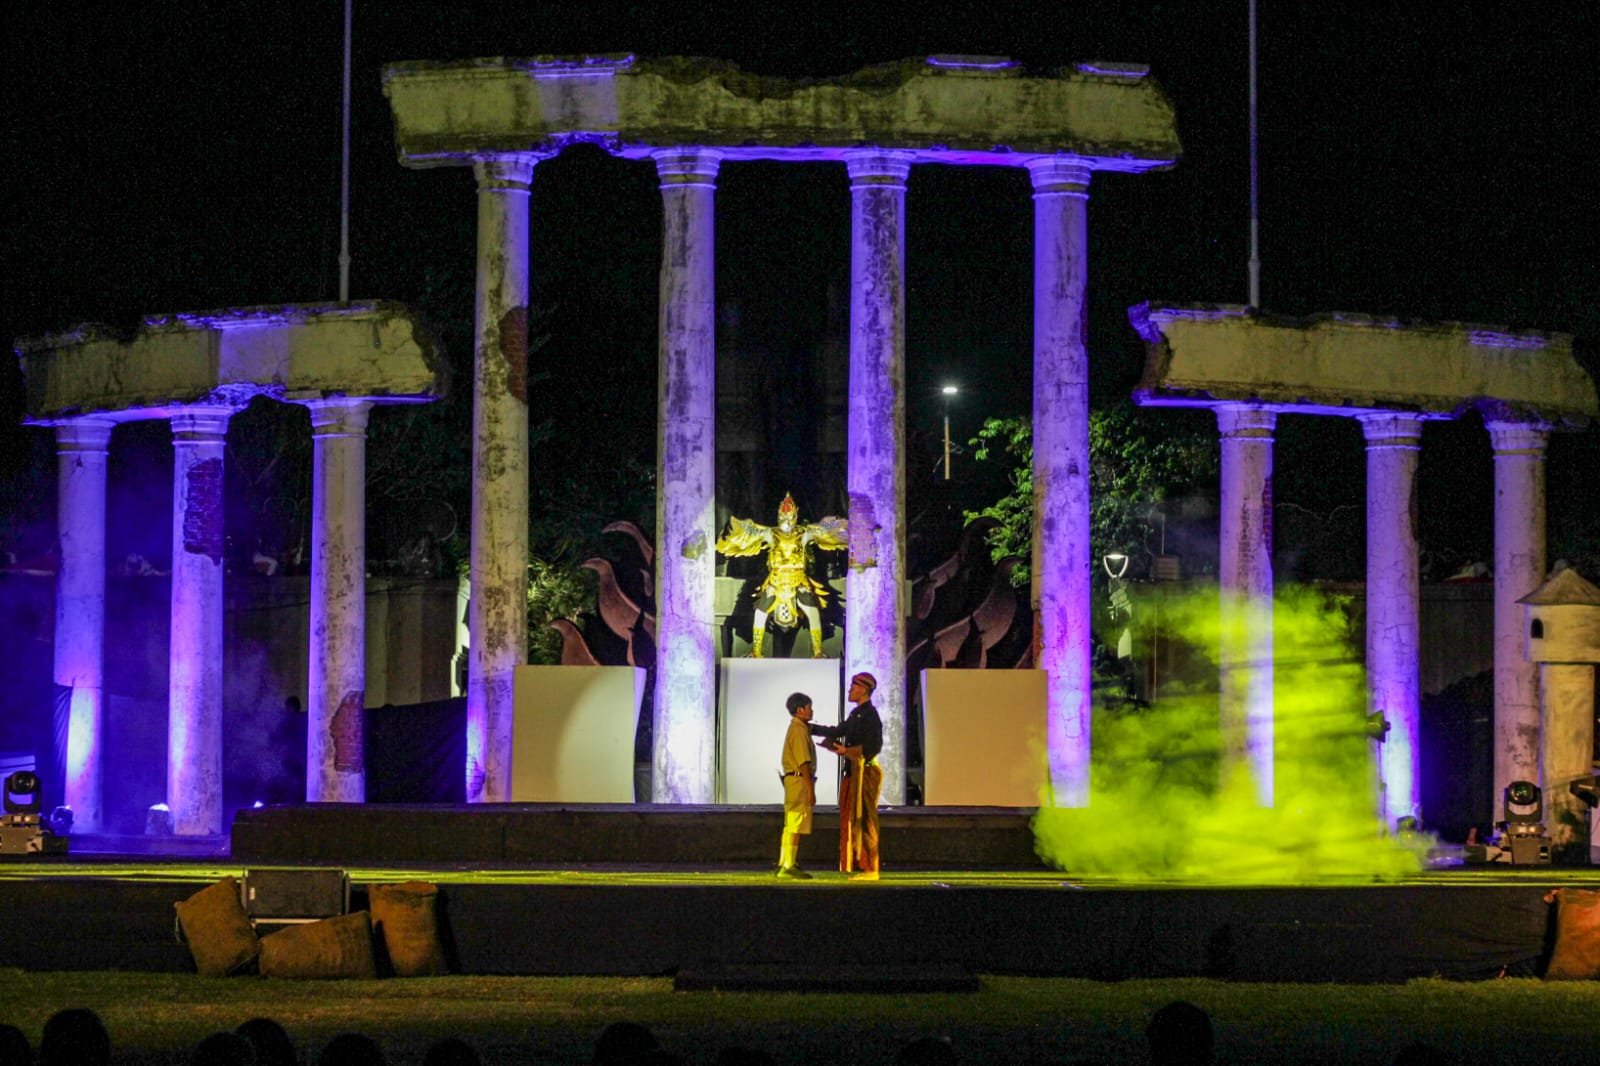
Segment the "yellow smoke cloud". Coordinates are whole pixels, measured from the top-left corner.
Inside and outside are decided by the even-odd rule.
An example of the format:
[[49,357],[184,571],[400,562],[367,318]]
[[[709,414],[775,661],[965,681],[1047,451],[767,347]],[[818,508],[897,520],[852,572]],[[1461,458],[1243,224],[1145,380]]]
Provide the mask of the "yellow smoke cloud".
[[1164,632],[1191,645],[1201,675],[1188,688],[1164,681],[1159,700],[1146,708],[1094,706],[1090,806],[1081,810],[1041,806],[1033,824],[1037,852],[1051,865],[1082,876],[1243,884],[1299,884],[1397,877],[1420,870],[1428,838],[1399,838],[1382,833],[1374,742],[1365,735],[1365,677],[1341,602],[1315,590],[1291,587],[1278,593],[1273,613],[1275,805],[1258,807],[1250,781],[1242,774],[1227,790],[1219,787],[1221,744],[1215,666],[1221,614],[1215,589],[1168,598],[1162,609]]

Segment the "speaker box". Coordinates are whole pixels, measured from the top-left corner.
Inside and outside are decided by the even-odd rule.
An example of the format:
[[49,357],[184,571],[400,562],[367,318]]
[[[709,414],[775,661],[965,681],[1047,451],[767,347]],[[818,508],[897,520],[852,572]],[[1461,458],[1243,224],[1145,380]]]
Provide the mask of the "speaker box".
[[255,922],[280,923],[317,920],[344,914],[349,910],[349,875],[341,869],[307,868],[303,869],[252,869],[246,870],[241,889],[242,901],[247,915]]

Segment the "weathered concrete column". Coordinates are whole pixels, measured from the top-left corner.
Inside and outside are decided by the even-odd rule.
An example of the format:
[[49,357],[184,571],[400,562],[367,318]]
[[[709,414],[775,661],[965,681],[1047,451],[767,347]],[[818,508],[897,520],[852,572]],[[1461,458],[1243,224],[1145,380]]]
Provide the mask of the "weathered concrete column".
[[171,417],[174,445],[167,797],[175,834],[218,835],[223,829],[223,631],[224,449],[230,408],[197,406]]
[[1274,797],[1273,596],[1271,489],[1276,412],[1249,404],[1226,404],[1216,407],[1221,442],[1220,469],[1220,534],[1218,579],[1221,608],[1219,660],[1219,702],[1222,754],[1220,782],[1225,795],[1247,785],[1259,806],[1272,806]]
[[654,152],[663,200],[662,263],[660,273],[657,468],[657,669],[653,715],[653,800],[664,803],[710,803],[714,800],[716,663],[714,642],[715,434],[716,388],[715,380],[714,192],[721,152],[684,148]]
[[527,376],[529,312],[529,202],[533,168],[540,157],[529,152],[481,158],[473,164],[478,184],[478,235],[476,273],[473,438],[473,497],[471,531],[466,767],[466,796],[469,802],[503,802],[509,800],[513,722],[513,670],[526,661],[526,609],[528,549],[528,439]]
[[1050,156],[1028,162],[1034,193],[1033,527],[1032,540],[1033,608],[1038,642],[1037,665],[1047,673],[1047,747],[1054,804],[1082,808],[1090,803],[1091,678],[1091,580],[1093,561],[1090,540],[1088,359],[1086,346],[1087,204],[1091,169],[1087,161],[1071,156]]
[[103,654],[106,584],[106,500],[108,447],[113,424],[109,419],[79,418],[57,424],[55,433],[58,459],[58,530],[59,562],[56,583],[53,678],[56,684],[71,689],[65,759],[64,801],[74,814],[74,829],[93,832],[103,826],[102,778]]
[[1381,713],[1391,726],[1379,752],[1384,791],[1383,810],[1386,823],[1391,830],[1399,819],[1420,814],[1419,767],[1420,688],[1419,655],[1420,584],[1417,541],[1416,475],[1423,420],[1415,415],[1388,412],[1359,416],[1366,440],[1367,462],[1366,522],[1367,536],[1366,597],[1366,655],[1369,713]]
[[849,554],[845,596],[845,677],[867,670],[879,681],[872,700],[883,723],[884,745],[878,760],[883,769],[882,803],[897,806],[905,801],[906,620],[900,597],[905,570],[904,481],[905,207],[906,185],[913,156],[910,152],[863,149],[844,153],[851,184],[851,248],[850,361],[847,443]]
[[365,469],[366,430],[371,401],[341,398],[305,402],[311,417],[313,440],[313,470],[310,591],[306,800],[310,802],[364,802],[365,794],[363,723],[365,696]]
[[1546,569],[1544,463],[1549,427],[1542,423],[1485,417],[1494,459],[1494,809],[1498,811],[1503,790],[1512,780],[1527,780],[1543,785],[1540,761],[1540,703],[1537,665],[1526,658],[1524,640],[1524,613],[1517,601],[1544,583]]

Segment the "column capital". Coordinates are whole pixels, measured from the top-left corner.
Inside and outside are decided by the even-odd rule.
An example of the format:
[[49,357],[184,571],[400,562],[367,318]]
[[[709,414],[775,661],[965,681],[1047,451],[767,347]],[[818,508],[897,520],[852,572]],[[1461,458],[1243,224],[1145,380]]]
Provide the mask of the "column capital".
[[683,146],[655,151],[650,154],[656,165],[662,189],[685,186],[714,186],[724,153],[719,150],[695,146]]
[[1073,155],[1036,156],[1024,163],[1030,174],[1036,198],[1041,196],[1062,195],[1087,198],[1093,167],[1087,159]]
[[1506,421],[1485,419],[1485,426],[1489,433],[1494,457],[1511,456],[1523,456],[1542,457],[1546,450],[1551,426],[1546,423],[1530,420]]
[[190,442],[201,443],[209,441],[225,442],[229,419],[236,409],[229,407],[194,407],[185,409],[171,416],[170,420],[175,443]]
[[80,417],[54,423],[57,454],[78,453],[95,453],[104,454],[108,452],[110,436],[115,423],[112,419],[95,417]]
[[895,186],[903,188],[916,154],[910,151],[874,148],[862,148],[845,151],[843,157],[853,187],[866,186]]
[[1420,415],[1410,413],[1385,411],[1362,414],[1354,417],[1361,423],[1368,450],[1388,448],[1420,449],[1422,428],[1424,420]]
[[314,437],[344,436],[364,436],[368,423],[368,415],[374,403],[369,399],[361,398],[337,397],[298,401],[309,410]]
[[529,193],[535,165],[547,157],[545,153],[525,152],[475,156],[473,160],[473,169],[479,192],[493,191]]
[[1215,407],[1221,439],[1255,439],[1272,442],[1278,413],[1272,409],[1253,405],[1239,404],[1226,404]]

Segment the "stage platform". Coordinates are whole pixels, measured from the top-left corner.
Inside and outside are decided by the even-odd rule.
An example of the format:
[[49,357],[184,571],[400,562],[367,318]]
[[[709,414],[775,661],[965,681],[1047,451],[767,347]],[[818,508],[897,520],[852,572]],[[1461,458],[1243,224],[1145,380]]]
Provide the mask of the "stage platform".
[[[801,859],[816,875],[811,881],[777,881],[771,872],[781,816],[777,808],[574,807],[523,805],[397,808],[321,805],[241,811],[227,855],[138,855],[98,851],[95,837],[64,858],[0,863],[0,966],[36,970],[130,969],[181,972],[192,968],[186,948],[174,939],[173,905],[219,877],[254,867],[339,866],[351,873],[355,908],[365,907],[366,885],[412,879],[438,882],[447,954],[457,972],[484,974],[674,975],[691,987],[848,987],[901,991],[962,986],[962,975],[1003,974],[1117,979],[1202,976],[1244,981],[1389,982],[1434,975],[1465,979],[1535,974],[1546,951],[1551,914],[1544,893],[1560,885],[1600,888],[1596,871],[1500,867],[1435,871],[1397,882],[1328,884],[1311,887],[1131,883],[1046,869],[1032,854],[1027,810],[917,808],[885,810],[882,820],[885,873],[878,883],[851,882],[832,869],[836,839],[830,812],[822,812]],[[838,967],[844,932],[863,941],[854,967]]]
[[[692,867],[757,866],[776,862],[782,815],[780,806],[693,806],[641,804],[512,804],[459,806],[326,804],[264,807],[239,811],[231,831],[231,858],[253,863],[335,862],[684,865]],[[880,810],[880,831],[895,865],[901,868],[1045,869],[1034,851],[1030,809],[981,807],[899,807]],[[814,833],[802,838],[801,865],[829,868],[837,864],[837,807],[818,806]]]

